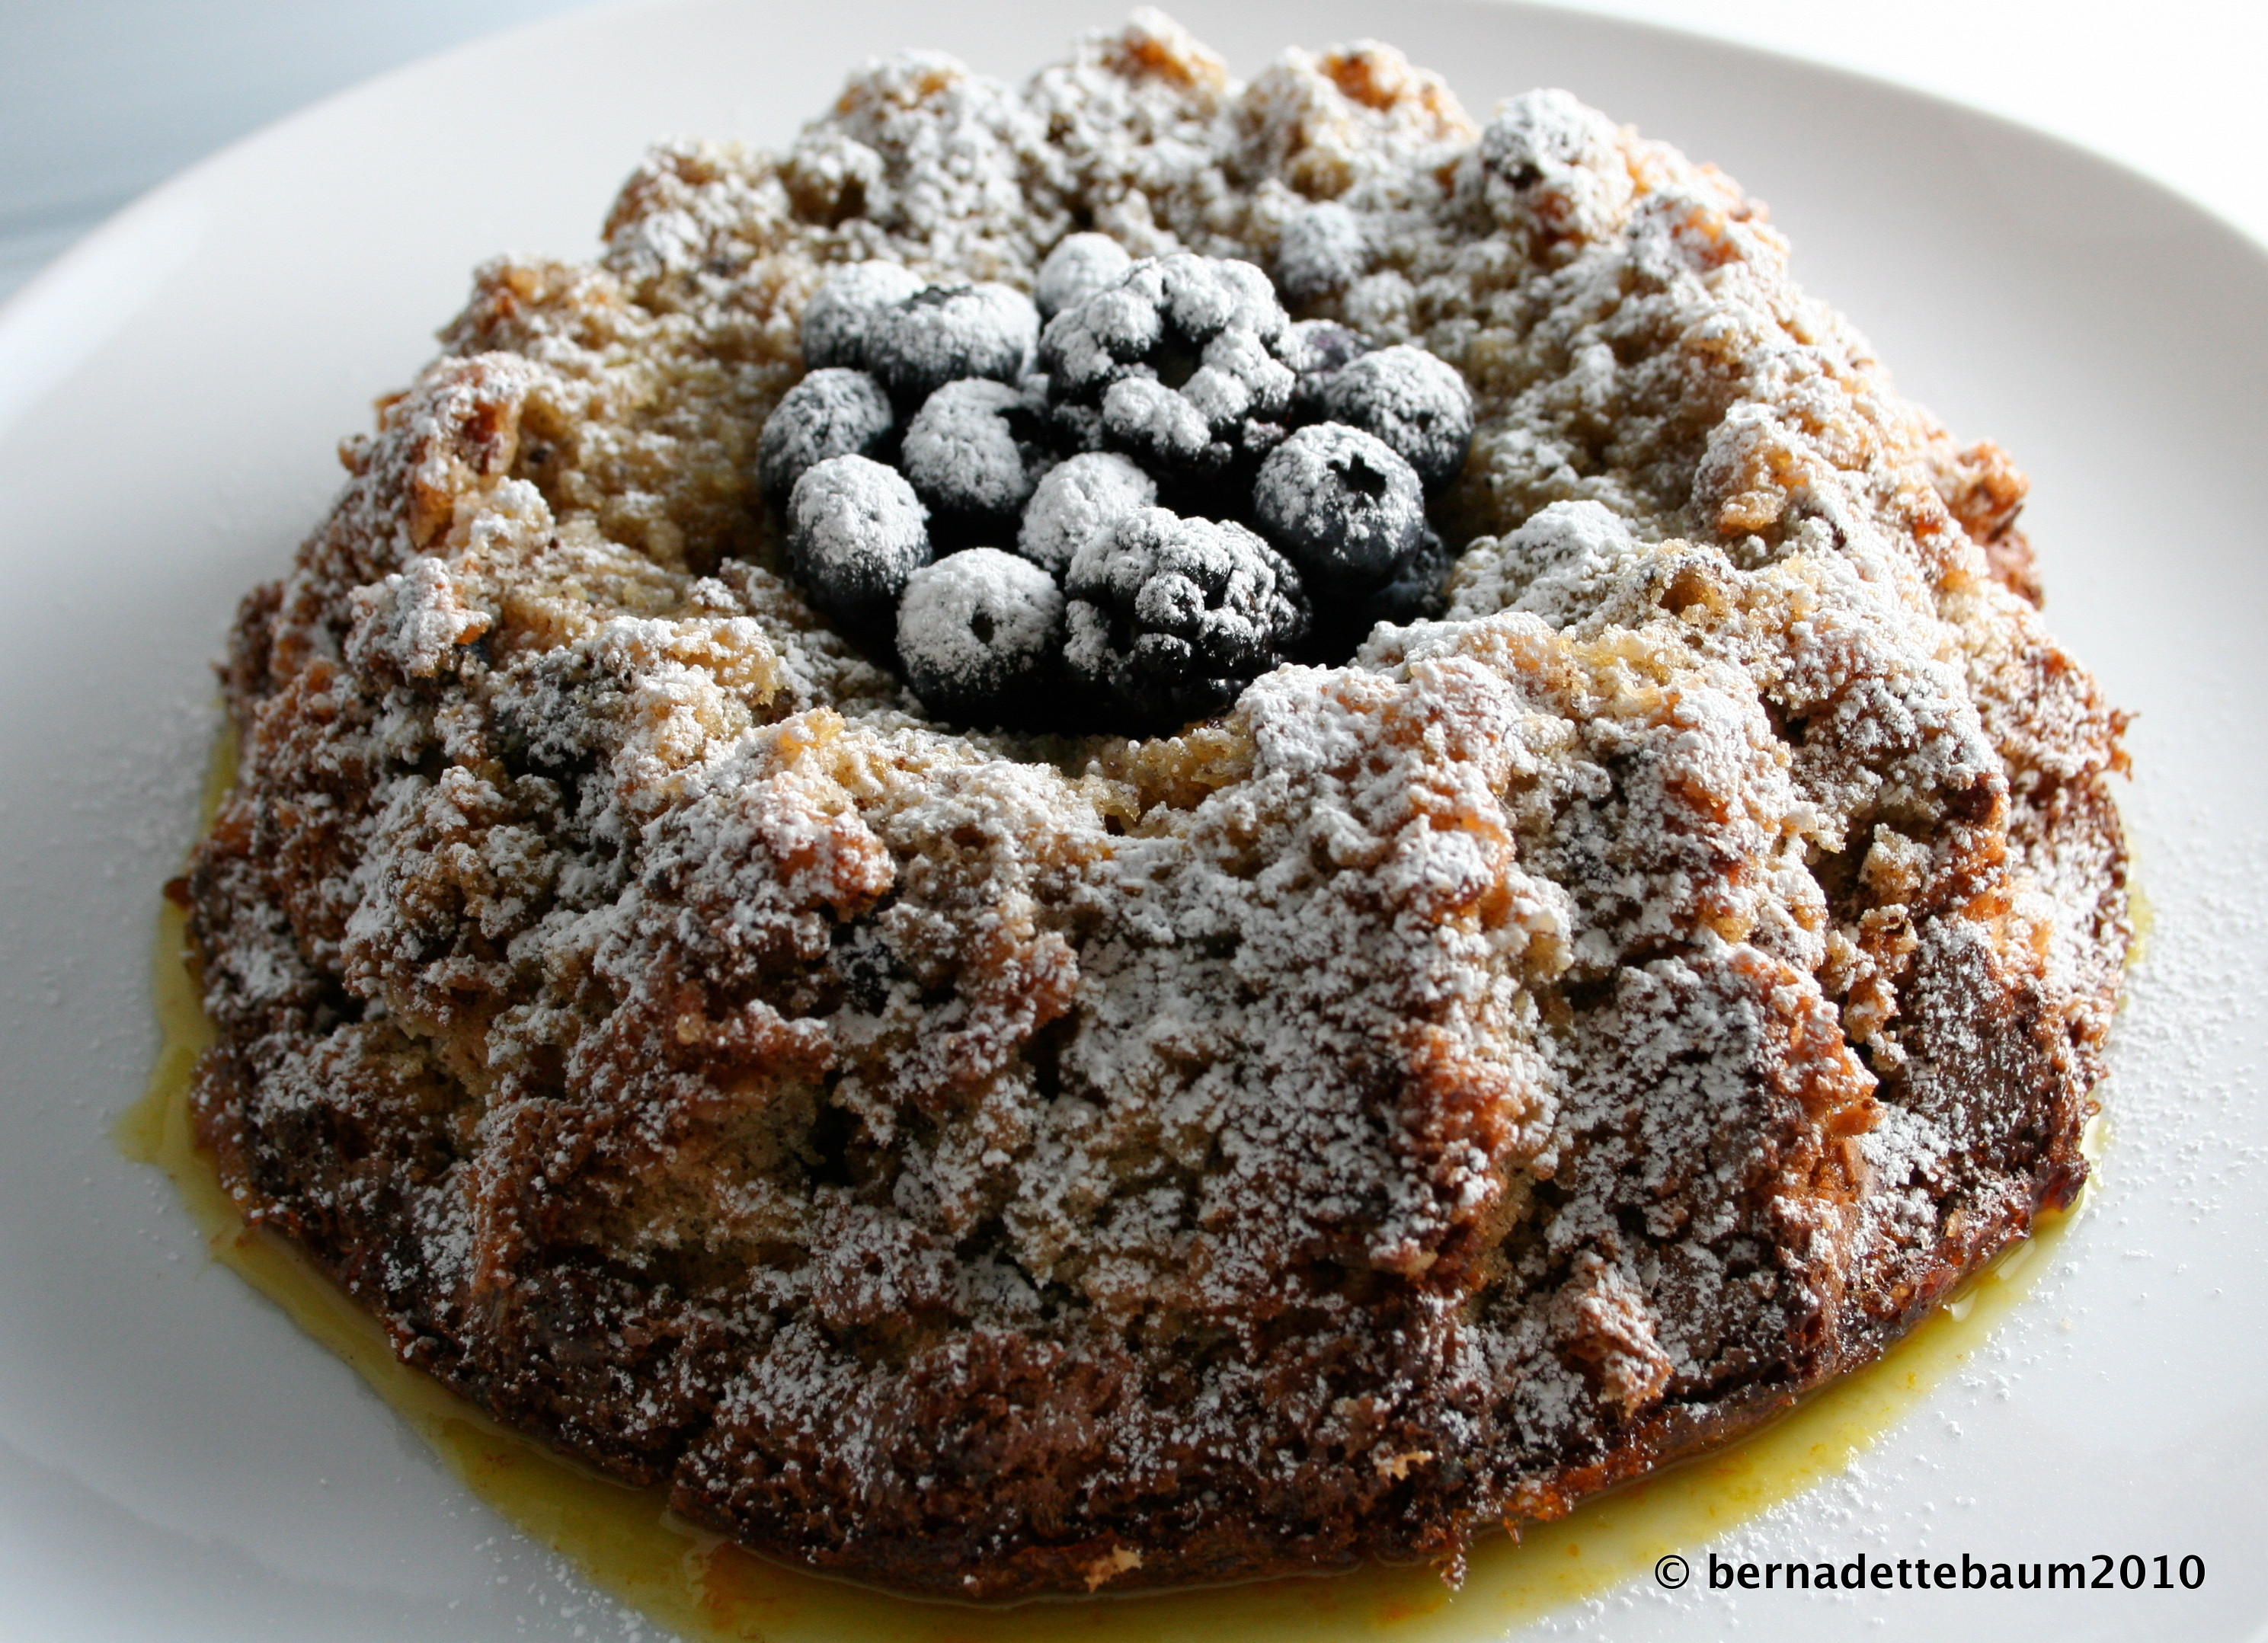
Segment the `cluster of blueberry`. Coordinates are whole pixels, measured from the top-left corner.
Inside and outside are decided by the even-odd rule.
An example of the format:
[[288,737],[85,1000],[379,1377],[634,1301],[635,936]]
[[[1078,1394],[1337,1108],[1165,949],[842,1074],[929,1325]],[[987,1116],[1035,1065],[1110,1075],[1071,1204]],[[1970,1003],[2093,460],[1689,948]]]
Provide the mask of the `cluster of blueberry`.
[[1446,570],[1446,549],[1426,523],[1425,499],[1462,469],[1474,431],[1471,396],[1457,371],[1420,348],[1381,348],[1329,321],[1291,321],[1266,275],[1250,263],[1182,254],[1137,262],[1107,237],[1079,233],[1062,241],[1040,270],[1035,301],[1003,284],[928,285],[900,265],[873,261],[843,269],[807,305],[801,334],[809,373],[780,402],[760,438],[757,477],[786,518],[789,564],[813,603],[871,645],[893,647],[909,683],[932,712],[969,725],[1076,725],[1156,731],[1225,709],[1254,677],[1287,660],[1328,659],[1381,622],[1426,615]]

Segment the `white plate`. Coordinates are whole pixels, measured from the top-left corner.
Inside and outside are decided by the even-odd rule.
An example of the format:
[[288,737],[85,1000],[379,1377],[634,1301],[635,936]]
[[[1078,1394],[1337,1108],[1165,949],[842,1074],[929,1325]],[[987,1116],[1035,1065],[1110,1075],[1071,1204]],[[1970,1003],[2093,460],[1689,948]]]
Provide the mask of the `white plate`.
[[[0,1632],[39,1639],[465,1639],[636,1634],[466,1495],[349,1372],[202,1256],[167,1186],[111,1151],[107,1120],[138,1094],[153,1045],[147,980],[155,895],[188,840],[214,712],[210,667],[239,593],[279,569],[338,481],[333,444],[422,364],[476,260],[503,247],[586,254],[615,184],[657,133],[738,134],[777,144],[866,55],[910,44],[946,47],[988,72],[1021,76],[1116,11],[1101,1],[970,0],[947,11],[897,0],[837,0],[821,8],[679,4],[555,21],[392,76],[273,128],[144,200],[0,312],[0,922],[9,961],[0,998]],[[1882,1442],[1862,1468],[1730,1536],[1727,1557],[2203,1558],[2199,1591],[1796,1595],[1636,1587],[1544,1625],[1631,1637],[1963,1635],[2051,1626],[2061,1636],[2247,1636],[2268,1612],[2268,1182],[2263,1182],[2263,1013],[2250,1006],[2268,962],[2268,699],[2258,668],[2268,600],[2260,483],[2268,457],[2268,257],[2191,208],[2102,161],[1978,114],[1815,68],[1629,25],[1500,6],[1254,3],[1183,5],[1183,18],[1248,74],[1285,44],[1381,34],[1443,70],[1474,110],[1533,84],[1557,84],[1728,170],[1772,203],[1807,285],[1852,314],[1912,392],[1964,434],[1998,438],[2028,467],[2055,628],[2139,718],[2128,816],[2156,929],[2117,1032],[2104,1191],[1994,1347]]]

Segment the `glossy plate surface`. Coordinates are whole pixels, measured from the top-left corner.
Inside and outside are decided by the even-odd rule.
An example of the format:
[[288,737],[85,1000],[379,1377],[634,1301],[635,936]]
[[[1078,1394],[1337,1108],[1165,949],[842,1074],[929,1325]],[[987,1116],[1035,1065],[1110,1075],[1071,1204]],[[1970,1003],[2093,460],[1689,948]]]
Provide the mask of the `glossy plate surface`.
[[[425,63],[318,107],[238,146],[131,208],[0,311],[0,1636],[73,1639],[599,1638],[642,1633],[476,1504],[353,1376],[204,1255],[166,1183],[113,1151],[108,1121],[139,1095],[154,1044],[148,976],[157,892],[188,840],[216,711],[210,667],[239,594],[280,569],[339,481],[333,446],[425,360],[475,261],[504,247],[586,256],[614,188],[653,135],[690,131],[782,144],[865,57],[909,44],[946,48],[986,72],[1020,77],[1119,11],[1094,1],[976,0],[953,9],[841,0],[823,7],[681,4],[563,19]],[[1598,19],[1500,6],[1256,0],[1178,11],[1246,76],[1286,45],[1381,35],[1445,73],[1475,113],[1528,85],[1554,83],[1742,178],[1794,242],[1799,278],[1856,319],[1911,392],[1965,437],[1996,438],[2028,468],[2054,630],[2138,717],[2127,814],[2152,927],[2117,1032],[2102,1190],[2007,1328],[1850,1475],[1764,1515],[1713,1548],[1727,1558],[2058,1559],[2196,1555],[2207,1572],[2198,1591],[1786,1595],[1633,1585],[1541,1628],[1627,1638],[1963,1636],[2051,1627],[2061,1637],[2249,1637],[2268,1618],[2267,1013],[2256,1002],[2268,966],[2268,530],[2259,500],[2268,448],[2268,255],[2171,196],[2099,160],[1984,116],[1799,63]]]

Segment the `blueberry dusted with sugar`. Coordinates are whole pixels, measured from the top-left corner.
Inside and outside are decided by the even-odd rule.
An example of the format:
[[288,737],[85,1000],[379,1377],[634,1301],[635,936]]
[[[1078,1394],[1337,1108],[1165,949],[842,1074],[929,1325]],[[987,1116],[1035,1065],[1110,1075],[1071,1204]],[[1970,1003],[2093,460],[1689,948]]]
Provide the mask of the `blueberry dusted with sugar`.
[[807,469],[793,488],[788,505],[788,556],[792,571],[814,606],[855,629],[887,629],[909,577],[932,559],[926,510],[902,475],[863,455],[845,454],[822,460]]
[[1320,596],[1364,593],[1393,579],[1418,551],[1426,527],[1422,486],[1412,467],[1380,438],[1342,424],[1325,423],[1301,429],[1281,444],[1263,466],[1255,484],[1252,512],[1262,532],[1298,569]]
[[1223,335],[1206,347],[1202,365],[1176,389],[1158,379],[1132,376],[1112,384],[1101,403],[1105,444],[1129,451],[1167,475],[1193,483],[1210,482],[1240,470],[1248,472],[1283,436],[1293,379],[1289,370],[1248,335]]
[[1172,478],[1188,482],[1214,479],[1229,472],[1238,447],[1215,439],[1211,422],[1197,406],[1173,388],[1152,379],[1131,378],[1113,384],[1101,404],[1102,428],[1106,445],[1132,453],[1142,463]]
[[1035,279],[1035,303],[1043,321],[1083,302],[1086,298],[1118,281],[1134,260],[1118,242],[1101,233],[1083,232],[1069,235],[1054,247],[1042,264]]
[[1286,357],[1301,376],[1328,377],[1372,350],[1372,344],[1361,333],[1333,320],[1311,320],[1294,322],[1286,348]]
[[1330,380],[1349,363],[1370,350],[1371,344],[1360,333],[1333,321],[1313,319],[1293,324],[1285,354],[1297,374],[1291,417],[1296,424],[1325,420],[1324,398]]
[[1097,533],[1114,525],[1121,516],[1155,503],[1156,482],[1135,462],[1117,453],[1084,453],[1062,462],[1041,479],[1026,507],[1017,542],[1017,552],[1056,578],[1063,577],[1079,549]]
[[760,486],[767,497],[783,501],[806,471],[819,462],[843,453],[878,458],[886,451],[895,424],[888,398],[873,378],[863,372],[837,366],[814,370],[784,396],[765,424],[758,446],[757,471]]
[[976,377],[1013,385],[1022,378],[1040,328],[1037,311],[1029,298],[1005,284],[987,284],[929,286],[874,314],[865,343],[869,367],[899,404],[915,407],[948,382]]
[[984,379],[968,379],[946,384],[930,395],[907,427],[901,460],[902,470],[932,512],[939,533],[954,537],[990,536],[994,542],[1012,541],[1028,498],[1054,460],[1042,436],[1043,417],[1016,387]]
[[1238,524],[1179,516],[1161,507],[1130,512],[1079,548],[1068,570],[1066,664],[1076,679],[1132,726],[1161,729],[1227,709],[1252,680],[1281,664],[1308,629],[1309,613],[1298,572],[1261,539]]
[[1101,411],[1096,407],[1058,401],[1047,392],[1048,379],[1042,375],[1033,379],[1041,384],[1051,438],[1057,449],[1070,453],[1102,452],[1106,445]]
[[1296,376],[1285,354],[1290,324],[1264,272],[1248,262],[1179,254],[1134,262],[1119,280],[1053,317],[1042,335],[1039,354],[1060,419],[1076,407],[1098,409],[1104,442],[1137,458],[1163,482],[1204,484],[1253,468],[1282,437]]
[[1335,201],[1314,204],[1285,223],[1277,245],[1277,279],[1287,297],[1295,303],[1308,303],[1345,289],[1366,271],[1368,256],[1359,220],[1346,206]]
[[924,289],[924,281],[901,264],[877,260],[848,265],[829,276],[806,305],[801,319],[801,344],[806,367],[814,370],[833,366],[867,368],[867,342],[877,315]]
[[1263,271],[1248,262],[1178,253],[1132,263],[1116,281],[1051,319],[1042,338],[1042,361],[1058,393],[1083,402],[1097,402],[1113,382],[1131,376],[1161,379],[1177,387],[1200,367],[1204,347],[1224,335],[1250,335],[1266,345],[1279,343],[1289,323]]
[[1428,491],[1437,490],[1461,472],[1474,436],[1474,409],[1470,393],[1461,373],[1441,358],[1420,348],[1397,344],[1353,359],[1332,375],[1323,391],[1323,409],[1329,419],[1363,430],[1383,440],[1410,462]]
[[972,548],[944,557],[912,574],[899,604],[895,632],[899,655],[912,689],[932,715],[978,726],[1027,726],[1049,715],[1057,705],[1053,686],[1064,638],[1065,599],[1051,576],[1027,560],[993,548]]
[[1418,547],[1395,578],[1361,600],[1349,626],[1359,637],[1381,623],[1401,625],[1442,617],[1447,606],[1443,586],[1456,556],[1430,527],[1424,531]]

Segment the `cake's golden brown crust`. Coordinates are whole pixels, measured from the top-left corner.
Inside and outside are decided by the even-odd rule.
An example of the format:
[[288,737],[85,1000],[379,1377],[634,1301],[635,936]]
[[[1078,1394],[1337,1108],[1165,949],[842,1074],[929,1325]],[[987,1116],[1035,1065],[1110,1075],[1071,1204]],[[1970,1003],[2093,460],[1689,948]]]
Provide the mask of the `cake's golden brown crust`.
[[[1479,1526],[1532,1517],[1757,1420],[1879,1348],[2082,1179],[2077,1144],[2125,947],[2117,716],[2042,629],[2014,468],[1896,399],[1860,339],[1789,283],[1784,246],[1732,182],[1550,92],[1473,125],[1441,84],[1380,46],[1287,59],[1244,88],[1163,19],[1147,16],[1012,92],[927,57],[870,69],[784,158],[706,146],[659,151],[622,194],[598,265],[492,264],[434,366],[345,452],[352,479],[287,579],[246,601],[225,675],[244,762],[192,873],[195,933],[219,1041],[200,1070],[199,1124],[245,1212],[288,1230],[388,1323],[402,1352],[488,1406],[764,1550],[908,1588],[983,1595],[1219,1579],[1375,1557],[1454,1560]],[[1446,622],[1377,631],[1350,666],[1270,674],[1225,719],[1145,744],[951,736],[808,613],[782,579],[749,470],[763,416],[797,375],[796,314],[829,262],[865,255],[1017,284],[1072,228],[1267,262],[1290,216],[1326,197],[1358,214],[1368,266],[1309,309],[1437,350],[1474,385],[1480,435],[1440,516],[1466,540]]]

